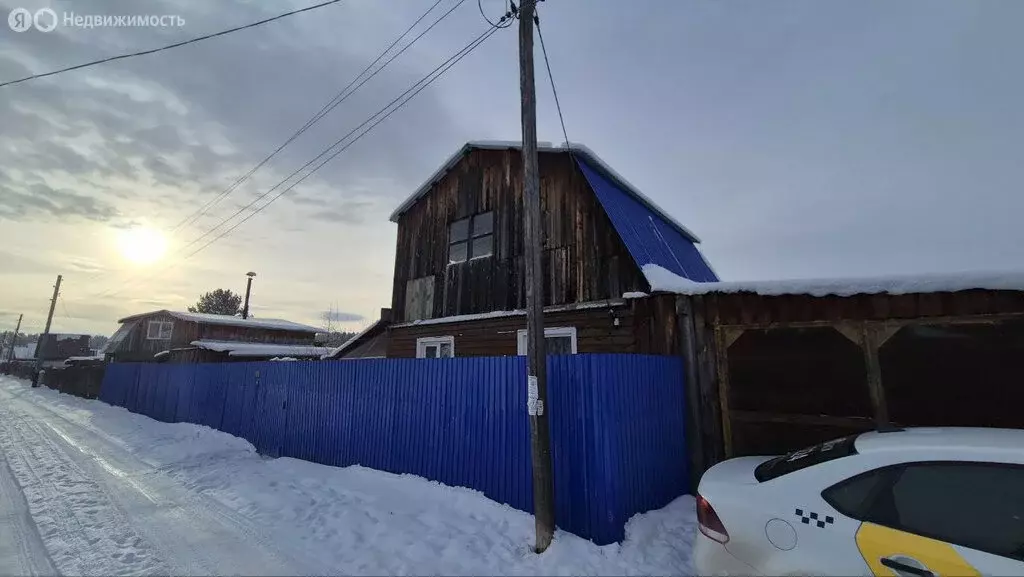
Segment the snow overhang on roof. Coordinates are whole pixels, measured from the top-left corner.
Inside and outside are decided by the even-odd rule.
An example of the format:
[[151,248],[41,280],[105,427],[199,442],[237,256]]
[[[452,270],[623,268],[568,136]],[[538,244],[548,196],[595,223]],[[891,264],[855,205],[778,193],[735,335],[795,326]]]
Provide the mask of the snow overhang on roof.
[[230,326],[268,329],[269,330],[284,330],[314,333],[322,332],[322,329],[315,327],[281,319],[261,318],[252,318],[244,319],[234,316],[174,311],[164,309],[155,311],[133,315],[120,319],[119,324],[158,314],[165,314],[177,319],[192,322]]
[[[554,146],[550,143],[538,143],[538,153],[555,153],[572,151],[573,154],[609,179],[676,229],[685,237],[695,244],[700,242],[698,237],[674,218],[666,213],[652,201],[613,169],[596,154],[584,145],[577,143],[569,143],[559,146]],[[521,150],[521,141],[472,141],[465,144],[453,155],[390,215],[391,222],[398,223],[398,218],[422,197],[427,194],[433,185],[441,179],[470,151],[475,149],[494,150]]]
[[259,357],[280,356],[303,357],[321,357],[328,352],[330,348],[307,345],[290,345],[266,343],[258,343],[227,341],[205,340],[197,340],[190,343],[191,345],[202,349],[219,352],[227,352],[230,357]]
[[645,265],[643,273],[654,291],[690,295],[749,292],[765,296],[790,295],[806,295],[818,297],[833,295],[842,297],[860,294],[890,294],[895,295],[921,293],[955,292],[967,290],[1001,290],[1024,291],[1024,271],[994,272],[977,272],[957,274],[906,275],[886,277],[873,277],[838,279],[816,279],[745,281],[693,282],[657,265]]

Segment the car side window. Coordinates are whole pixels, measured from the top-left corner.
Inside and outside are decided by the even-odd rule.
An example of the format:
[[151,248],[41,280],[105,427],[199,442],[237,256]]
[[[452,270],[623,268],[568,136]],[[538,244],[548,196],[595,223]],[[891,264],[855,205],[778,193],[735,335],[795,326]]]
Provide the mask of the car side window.
[[822,492],[822,497],[840,513],[856,519],[1018,560],[1024,560],[1024,466],[1007,464],[960,462],[926,462],[887,467],[867,472],[838,483]]
[[823,499],[839,512],[849,517],[859,520],[866,520],[874,501],[890,479],[892,471],[891,469],[877,469],[845,480],[830,487],[822,492]]
[[868,517],[893,528],[1006,557],[1024,560],[1024,467],[1005,464],[944,462],[940,463],[917,463],[904,466],[891,488],[891,499],[878,499]]

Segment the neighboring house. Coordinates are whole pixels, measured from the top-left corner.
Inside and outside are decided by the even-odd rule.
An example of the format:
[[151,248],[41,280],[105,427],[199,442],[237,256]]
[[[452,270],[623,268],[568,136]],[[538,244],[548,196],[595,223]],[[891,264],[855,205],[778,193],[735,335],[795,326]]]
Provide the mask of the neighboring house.
[[[526,338],[523,227],[522,163],[519,143],[471,142],[462,147],[390,216],[398,226],[391,323],[387,333],[387,357],[423,357],[484,356],[524,354]],[[717,281],[717,276],[697,248],[698,239],[583,146],[573,144],[567,147],[540,146],[539,154],[542,212],[545,327],[549,353],[621,352],[672,354],[678,351],[677,325],[671,300],[622,297],[644,297],[651,289],[643,268],[653,264],[694,282]]]
[[318,358],[329,352],[328,348],[316,346],[316,336],[320,329],[307,325],[279,319],[253,318],[244,319],[233,316],[161,310],[119,319],[121,326],[114,334],[103,351],[106,360],[114,362],[162,361],[177,362],[214,362],[244,360],[263,360],[273,358]]
[[89,345],[90,335],[50,333],[45,335],[41,335],[38,346],[38,351],[33,350],[33,355],[37,355],[43,362],[56,361],[63,361],[71,357],[86,356],[92,354]]
[[332,349],[322,358],[331,359],[385,358],[387,352],[388,334],[387,330],[391,322],[391,309],[382,308],[379,319],[341,345]]

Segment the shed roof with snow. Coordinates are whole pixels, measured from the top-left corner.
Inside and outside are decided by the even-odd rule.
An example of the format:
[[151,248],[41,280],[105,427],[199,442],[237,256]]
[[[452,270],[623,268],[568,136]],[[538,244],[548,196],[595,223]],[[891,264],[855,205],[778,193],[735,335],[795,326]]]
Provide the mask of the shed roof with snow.
[[897,295],[925,293],[948,293],[972,290],[1013,291],[1024,291],[1024,271],[982,272],[972,272],[945,274],[899,275],[881,277],[739,281],[697,283],[656,265],[643,266],[643,272],[654,291],[690,295],[699,295],[717,293],[751,293],[763,296],[802,295],[819,297],[830,296],[844,297],[858,295],[884,294]]
[[313,333],[321,332],[322,329],[308,325],[280,319],[266,318],[251,318],[244,319],[240,317],[226,315],[173,311],[164,309],[129,316],[122,318],[117,322],[122,323],[160,314],[164,314],[180,320],[205,324],[274,330],[282,330]]
[[262,358],[284,357],[289,358],[319,358],[330,352],[330,348],[317,346],[241,342],[208,340],[198,340],[190,342],[191,346],[210,351],[226,353],[231,357]]

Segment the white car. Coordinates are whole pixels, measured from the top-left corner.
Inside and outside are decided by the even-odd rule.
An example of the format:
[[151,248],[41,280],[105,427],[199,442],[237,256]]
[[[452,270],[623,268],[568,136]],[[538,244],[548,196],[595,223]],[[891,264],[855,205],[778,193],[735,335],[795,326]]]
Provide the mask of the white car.
[[884,432],[871,432],[835,440],[779,457],[742,457],[719,463],[705,472],[698,487],[697,512],[700,530],[694,552],[695,568],[700,575],[889,575],[921,577],[940,575],[1024,575],[1024,430],[969,428],[919,428]]

